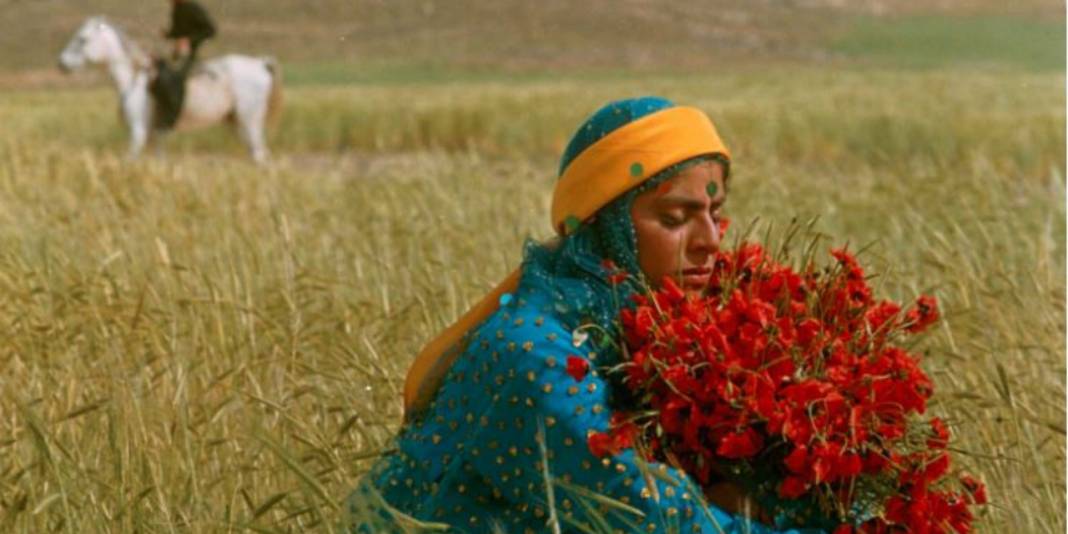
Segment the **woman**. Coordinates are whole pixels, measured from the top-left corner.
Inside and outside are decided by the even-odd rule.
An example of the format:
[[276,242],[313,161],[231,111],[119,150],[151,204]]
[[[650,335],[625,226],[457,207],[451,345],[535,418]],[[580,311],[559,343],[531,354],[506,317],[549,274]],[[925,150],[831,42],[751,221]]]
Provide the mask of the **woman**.
[[[707,281],[720,238],[721,213],[729,171],[729,153],[705,113],[658,98],[648,97],[609,103],[580,126],[563,154],[552,209],[552,222],[560,237],[548,244],[528,243],[521,268],[418,356],[405,385],[406,423],[397,440],[398,450],[382,458],[350,501],[357,508],[381,496],[390,509],[422,521],[446,524],[459,532],[544,532],[559,524],[562,531],[721,532],[767,532],[766,528],[717,507],[701,505],[699,493],[684,473],[661,463],[643,463],[630,448],[604,458],[595,457],[586,445],[589,433],[608,430],[614,398],[606,369],[619,361],[619,354],[596,350],[586,333],[603,329],[611,331],[620,306],[643,281],[653,284],[669,275],[690,291],[700,290]],[[730,508],[739,503],[733,486],[725,485],[710,492],[710,497]],[[607,280],[612,266],[639,275],[616,286]],[[630,507],[629,511],[594,495],[604,496]],[[363,531],[381,530],[363,523]]]

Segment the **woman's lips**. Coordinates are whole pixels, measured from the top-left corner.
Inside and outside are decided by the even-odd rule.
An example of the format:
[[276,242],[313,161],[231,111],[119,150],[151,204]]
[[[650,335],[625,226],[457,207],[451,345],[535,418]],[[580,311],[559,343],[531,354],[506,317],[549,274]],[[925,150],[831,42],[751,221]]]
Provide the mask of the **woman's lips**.
[[705,287],[708,283],[711,272],[711,268],[690,268],[682,271],[684,285],[688,287],[699,288]]

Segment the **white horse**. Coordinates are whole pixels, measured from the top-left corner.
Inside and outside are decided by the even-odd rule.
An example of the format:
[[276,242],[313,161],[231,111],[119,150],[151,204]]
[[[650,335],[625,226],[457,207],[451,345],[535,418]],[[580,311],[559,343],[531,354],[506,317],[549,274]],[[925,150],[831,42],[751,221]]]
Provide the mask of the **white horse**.
[[[265,162],[269,155],[265,140],[266,121],[281,109],[281,71],[273,58],[230,54],[206,61],[194,68],[188,80],[182,109],[174,130],[188,130],[225,121],[234,124],[254,160],[260,163]],[[88,19],[81,25],[59,56],[59,66],[65,71],[77,70],[87,64],[106,66],[119,96],[120,111],[130,134],[129,157],[137,157],[151,138],[161,136],[153,127],[154,100],[148,88],[155,71],[149,57],[117,27],[100,15]]]

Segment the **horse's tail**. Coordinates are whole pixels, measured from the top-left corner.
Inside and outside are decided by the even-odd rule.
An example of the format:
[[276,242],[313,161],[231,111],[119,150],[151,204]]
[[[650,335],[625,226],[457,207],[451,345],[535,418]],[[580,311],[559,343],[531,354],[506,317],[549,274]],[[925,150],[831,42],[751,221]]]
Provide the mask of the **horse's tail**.
[[271,76],[271,86],[268,98],[267,111],[267,122],[270,124],[276,124],[281,111],[283,101],[282,84],[282,70],[280,65],[274,57],[264,57],[265,66]]

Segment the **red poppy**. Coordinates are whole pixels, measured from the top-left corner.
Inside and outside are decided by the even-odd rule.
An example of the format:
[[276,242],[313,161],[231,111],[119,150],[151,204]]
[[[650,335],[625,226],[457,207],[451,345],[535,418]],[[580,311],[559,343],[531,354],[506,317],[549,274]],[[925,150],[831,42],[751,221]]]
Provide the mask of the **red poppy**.
[[808,461],[808,451],[807,446],[802,444],[797,446],[790,454],[785,457],[784,464],[793,474],[802,474],[807,471]]
[[734,459],[751,457],[757,453],[763,446],[763,439],[753,428],[747,428],[740,432],[733,432],[728,434],[722,438],[716,451],[721,456]]
[[719,231],[721,236],[726,233],[730,225],[730,219],[726,217],[722,217],[719,222]]
[[943,452],[933,459],[926,463],[922,472],[923,482],[930,483],[936,481],[941,478],[947,472],[950,465],[950,460],[949,455]]
[[593,432],[588,436],[587,441],[588,449],[593,456],[600,458],[613,454],[612,447],[613,443],[610,434],[599,432]]
[[986,492],[986,488],[984,484],[968,474],[961,475],[961,483],[971,496],[973,504],[985,504],[989,501]]
[[605,271],[607,280],[613,285],[617,285],[625,281],[628,275],[616,265],[614,261],[610,259],[603,259],[601,263],[601,267]]
[[911,333],[918,333],[925,330],[939,318],[939,312],[936,299],[928,295],[922,295],[917,300],[914,307],[909,310],[906,314],[907,331]]
[[568,355],[566,362],[566,371],[576,382],[580,382],[584,380],[589,370],[589,362],[584,358],[573,355]]
[[902,308],[896,303],[891,301],[883,301],[865,311],[865,318],[870,328],[874,332],[885,332],[892,329],[896,323],[895,321]]
[[800,497],[808,491],[809,485],[803,478],[794,476],[788,476],[780,483],[779,490],[779,495],[784,498],[791,499],[795,499]]
[[934,449],[944,449],[948,444],[950,436],[948,428],[942,419],[935,417],[930,420],[931,430],[934,436],[927,440],[928,447]]
[[634,439],[638,432],[638,427],[632,423],[613,424],[608,432],[591,432],[587,439],[587,445],[590,453],[596,457],[600,458],[611,455],[615,455],[623,450],[633,446]]

